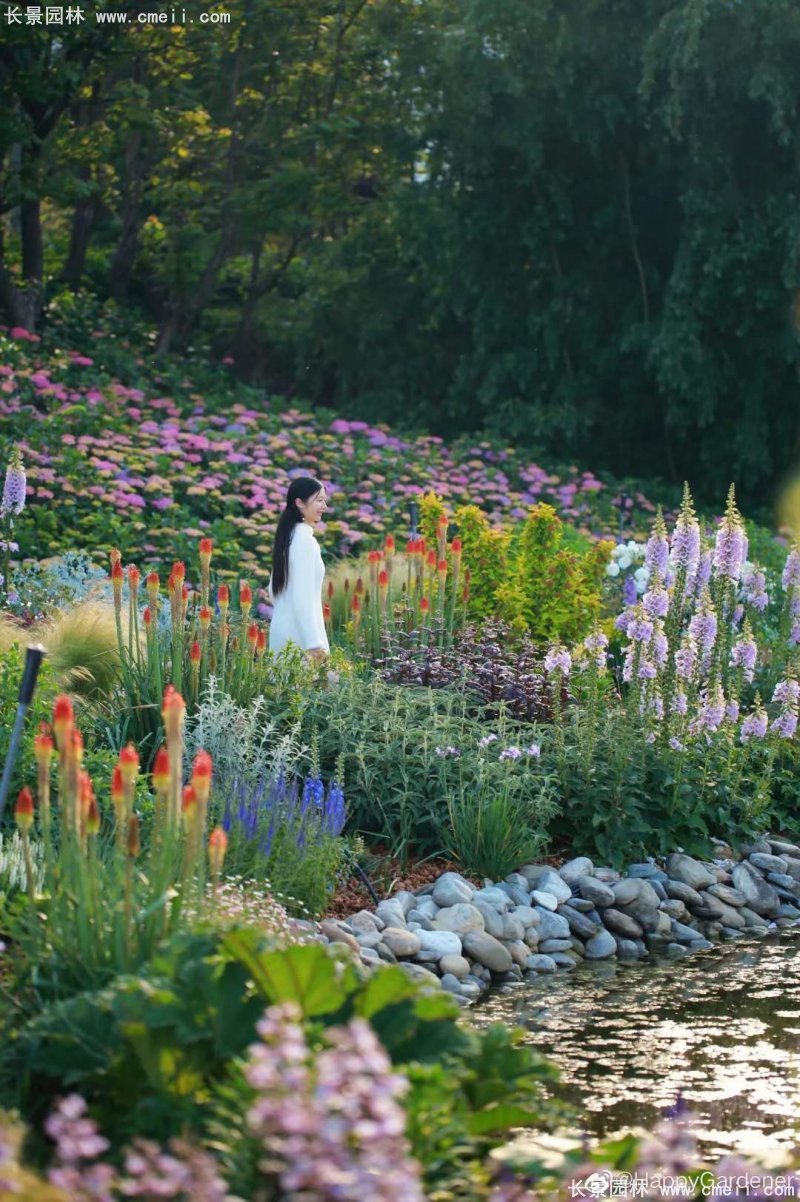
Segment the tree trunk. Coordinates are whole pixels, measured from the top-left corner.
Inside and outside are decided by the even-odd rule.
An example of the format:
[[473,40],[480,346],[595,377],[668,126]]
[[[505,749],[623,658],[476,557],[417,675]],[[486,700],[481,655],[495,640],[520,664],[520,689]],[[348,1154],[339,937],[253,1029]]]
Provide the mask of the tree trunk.
[[80,289],[90,237],[96,213],[95,197],[83,197],[77,201],[74,211],[68,256],[61,277],[71,291],[76,292]]
[[109,292],[115,300],[123,301],[126,297],[132,276],[134,263],[139,246],[140,204],[143,189],[144,173],[140,152],[142,137],[138,131],[130,137],[125,154],[125,181],[122,211],[122,229],[110,264]]

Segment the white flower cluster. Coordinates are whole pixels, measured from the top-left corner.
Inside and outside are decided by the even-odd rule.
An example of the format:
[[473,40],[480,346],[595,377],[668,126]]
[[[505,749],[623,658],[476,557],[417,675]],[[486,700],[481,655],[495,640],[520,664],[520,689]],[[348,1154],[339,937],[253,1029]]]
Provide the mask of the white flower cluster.
[[[27,888],[27,883],[23,842],[18,831],[16,830],[11,834],[0,834],[0,891],[8,893],[23,891]],[[34,883],[37,893],[42,892],[44,876],[43,851],[41,844],[32,838],[29,843],[34,873]]]
[[647,567],[643,563],[646,553],[645,544],[630,540],[626,543],[620,543],[612,550],[610,561],[606,568],[607,575],[613,578],[617,576],[638,564],[632,573],[638,595],[642,595],[646,588],[650,573]]

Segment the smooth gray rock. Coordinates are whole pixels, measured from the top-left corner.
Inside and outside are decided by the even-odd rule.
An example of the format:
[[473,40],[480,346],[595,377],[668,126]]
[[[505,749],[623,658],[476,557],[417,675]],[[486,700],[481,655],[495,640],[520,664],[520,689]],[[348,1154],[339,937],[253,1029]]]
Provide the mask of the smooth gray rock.
[[572,949],[582,960],[585,956],[585,949],[584,942],[578,936],[573,935],[570,941],[571,943]]
[[603,959],[616,955],[617,951],[616,939],[606,930],[601,930],[586,943],[586,958],[590,960]]
[[779,908],[777,917],[796,921],[800,920],[800,911],[795,907],[790,904],[783,903]]
[[513,961],[508,949],[496,939],[485,932],[472,931],[465,935],[462,941],[464,952],[472,959],[476,960],[491,971],[497,973],[506,972],[511,969]]
[[664,885],[661,880],[654,878],[648,880],[648,882],[660,901],[668,900],[668,895]]
[[513,905],[522,904],[528,904],[530,901],[530,891],[526,889],[521,889],[506,882],[502,882],[498,886],[507,896]]
[[603,911],[603,921],[610,930],[628,939],[642,938],[643,930],[641,924],[633,917],[612,907]]
[[552,973],[556,971],[557,967],[555,960],[551,956],[544,954],[533,954],[528,957],[526,964],[526,968],[530,971],[540,973]]
[[442,988],[449,992],[459,995],[461,994],[461,982],[459,978],[449,973],[444,973],[441,978],[440,983]]
[[507,894],[498,887],[494,886],[485,887],[475,892],[472,901],[474,905],[484,904],[499,912],[504,912],[511,907],[511,900]]
[[371,912],[365,910],[361,910],[348,917],[348,924],[357,935],[359,931],[366,931],[370,932],[381,931],[385,924]]
[[410,910],[414,908],[416,904],[416,895],[409,891],[403,890],[399,890],[391,896],[390,900],[396,900],[401,906],[406,917]]
[[422,946],[420,934],[400,928],[387,927],[381,934],[381,942],[398,958],[412,958],[420,951]]
[[524,966],[532,951],[523,940],[506,942],[506,946],[513,960],[516,965]]
[[485,930],[485,920],[480,910],[474,905],[467,903],[458,903],[458,904],[440,909],[434,921],[434,925],[436,929],[452,931],[460,935],[473,930]]
[[423,914],[430,919],[435,918],[439,908],[430,895],[417,895],[415,909],[419,913]]
[[674,853],[667,857],[666,868],[669,879],[683,882],[696,890],[700,890],[716,883],[716,874],[698,861],[689,856],[682,853]]
[[639,958],[639,951],[635,941],[625,938],[616,938],[617,948],[617,954],[619,959],[634,960]]
[[501,918],[503,928],[501,937],[504,942],[519,941],[524,938],[525,928],[521,920],[515,917],[513,913],[505,913]]
[[[531,888],[541,892],[552,894],[559,901],[564,901],[571,896],[571,888],[554,869],[545,866],[538,874]],[[530,875],[523,870],[526,879],[530,880]]]
[[621,876],[620,872],[607,866],[595,866],[594,873],[594,878],[602,883],[610,885],[620,880]]
[[626,905],[639,899],[640,893],[640,879],[623,878],[612,886],[615,906],[619,906]]
[[570,860],[561,866],[558,870],[560,877],[571,887],[576,885],[582,876],[591,876],[594,868],[592,860],[585,856],[579,856]]
[[702,893],[684,882],[669,880],[665,886],[666,891],[669,897],[680,900],[687,906],[698,905],[702,905]]
[[732,874],[733,886],[745,896],[748,908],[764,916],[771,916],[777,913],[780,902],[774,887],[764,880],[757,868],[747,861],[743,861],[734,867]]
[[773,854],[783,856],[800,857],[800,847],[794,843],[783,840],[770,838],[768,837],[767,841]]
[[671,932],[675,940],[682,943],[693,944],[702,941],[703,937],[701,932],[674,919],[671,924]]
[[540,920],[538,928],[540,941],[554,938],[567,940],[570,936],[570,929],[567,920],[563,915],[540,908],[539,913]]
[[382,940],[381,932],[357,929],[355,936],[361,948],[375,949]]
[[553,894],[534,889],[531,895],[531,902],[536,906],[543,907],[552,911],[555,911],[559,903],[557,898]]
[[527,945],[532,948],[537,947],[539,940],[539,931],[538,927],[531,926],[533,927],[526,928],[524,939]]
[[376,966],[381,963],[381,959],[378,953],[375,949],[364,947],[361,952],[361,960],[366,964],[370,966]]
[[649,879],[654,878],[658,879],[662,878],[667,879],[665,873],[656,864],[647,862],[641,862],[628,865],[625,871],[625,875],[632,878],[638,878]]
[[670,898],[665,901],[661,902],[660,907],[661,911],[669,915],[669,917],[682,921],[686,921],[689,916],[687,908],[683,902],[676,898]]
[[750,853],[749,862],[764,873],[771,872],[785,874],[787,869],[787,863],[785,858],[781,856],[776,856],[758,852]]
[[784,857],[787,865],[786,872],[796,880],[800,880],[800,858],[797,858],[791,855],[785,855]]
[[745,897],[739,890],[723,884],[715,883],[708,888],[707,893],[716,897],[729,906],[740,907],[744,905],[746,901]]
[[747,907],[742,907],[740,910],[741,915],[745,918],[746,927],[753,930],[757,933],[764,933],[768,928],[768,920]]
[[407,924],[410,929],[422,928],[428,930],[434,929],[434,924],[431,918],[417,910],[413,909],[409,913],[407,917]]
[[495,938],[502,938],[503,926],[503,914],[488,904],[476,899],[475,906],[483,917],[485,930]]
[[505,879],[505,883],[518,889],[524,892],[529,896],[531,890],[527,883],[527,879],[522,873],[510,873]]
[[435,930],[429,931],[421,930],[416,933],[422,949],[435,955],[439,958],[446,955],[462,955],[462,941],[459,935],[453,932],[441,930]]
[[398,959],[389,947],[384,942],[380,942],[376,949],[378,956],[385,962],[392,964],[398,964]]
[[443,975],[450,974],[462,981],[469,974],[470,968],[469,961],[464,957],[460,955],[444,955],[439,962],[439,968]]
[[570,907],[583,913],[588,913],[594,909],[594,903],[587,899],[577,896],[572,896],[563,903],[559,903],[559,909],[563,906]]
[[530,905],[518,906],[512,911],[513,916],[521,921],[526,929],[532,926],[538,926],[540,919],[539,913]]
[[439,977],[434,973],[420,965],[410,961],[403,961],[398,965],[409,976],[414,980],[422,984],[428,985],[437,989],[441,988]]
[[591,938],[597,933],[598,929],[597,925],[580,912],[567,905],[563,905],[558,911],[566,920],[571,931],[576,935],[585,940]]
[[577,888],[581,896],[597,907],[613,906],[615,902],[615,896],[612,888],[593,877],[585,876],[578,879]]
[[546,954],[551,954],[555,952],[562,952],[572,950],[572,942],[571,938],[559,939],[554,938],[541,941],[539,945],[539,952]]
[[452,872],[446,872],[436,881],[432,896],[437,905],[444,907],[448,907],[462,903],[470,903],[476,890],[459,874]]
[[376,910],[377,915],[387,927],[397,927],[404,928],[406,925],[406,916],[400,903],[392,899],[388,899],[380,902]]
[[552,955],[552,959],[558,968],[571,970],[576,967],[576,958],[571,954],[556,951]]
[[461,996],[466,1000],[476,1000],[481,996],[484,991],[484,987],[481,981],[476,978],[470,978],[461,982]]
[[667,943],[664,953],[672,958],[679,958],[689,954],[690,949],[678,943]]
[[796,897],[800,891],[800,882],[787,873],[767,872],[766,877],[767,881],[775,886],[783,889]]

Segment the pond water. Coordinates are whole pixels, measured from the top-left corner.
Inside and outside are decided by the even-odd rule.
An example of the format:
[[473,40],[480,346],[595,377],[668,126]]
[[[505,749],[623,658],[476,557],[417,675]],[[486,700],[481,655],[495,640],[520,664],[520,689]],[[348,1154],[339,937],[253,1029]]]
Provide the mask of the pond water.
[[603,1138],[636,1128],[653,1127],[680,1092],[699,1118],[700,1143],[709,1154],[735,1150],[771,1165],[780,1163],[800,1140],[800,936],[791,932],[774,937],[729,943],[672,962],[600,963],[544,977],[532,984],[504,987],[472,1010],[473,1021],[482,1024],[498,1020],[527,1029],[530,1042],[560,1068],[562,1077],[552,1093],[578,1106],[586,1132]]

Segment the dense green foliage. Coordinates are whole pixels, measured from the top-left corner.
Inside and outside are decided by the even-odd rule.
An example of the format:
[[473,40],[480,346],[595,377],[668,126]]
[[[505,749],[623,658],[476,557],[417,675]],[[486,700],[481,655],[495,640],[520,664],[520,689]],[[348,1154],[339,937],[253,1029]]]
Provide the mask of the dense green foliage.
[[767,500],[796,447],[797,125],[800,14],[792,0],[548,0],[312,1],[282,6],[231,0],[229,25],[5,26],[0,58],[0,213],[5,214],[0,255],[0,301],[11,324],[34,327],[57,288],[83,286],[140,307],[158,327],[158,348],[208,343],[248,377],[361,417],[428,423],[439,433],[490,428],[559,457],[576,456],[594,468],[691,479],[703,501],[737,475],[744,501]]

